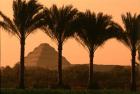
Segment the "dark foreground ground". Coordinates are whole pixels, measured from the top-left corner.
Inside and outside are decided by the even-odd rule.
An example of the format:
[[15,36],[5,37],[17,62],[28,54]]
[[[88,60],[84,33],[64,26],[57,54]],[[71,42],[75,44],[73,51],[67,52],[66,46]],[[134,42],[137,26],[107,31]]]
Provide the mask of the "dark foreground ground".
[[134,92],[129,91],[115,90],[60,90],[46,89],[28,89],[24,90],[16,89],[1,89],[0,88],[1,92],[0,94],[140,94],[140,91]]

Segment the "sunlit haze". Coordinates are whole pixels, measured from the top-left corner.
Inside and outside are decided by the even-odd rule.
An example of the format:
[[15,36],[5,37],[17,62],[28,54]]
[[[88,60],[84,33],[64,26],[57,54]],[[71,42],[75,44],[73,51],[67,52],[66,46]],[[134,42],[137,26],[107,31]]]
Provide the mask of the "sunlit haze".
[[[136,13],[140,13],[140,0],[38,0],[39,2],[45,6],[49,7],[53,4],[55,4],[59,6],[59,7],[63,5],[67,5],[71,4],[79,10],[82,11],[84,11],[88,9],[97,13],[100,12],[102,12],[109,15],[112,15],[113,19],[113,20],[117,22],[123,26],[121,19],[121,15],[127,12]],[[104,45],[97,49],[95,53],[94,64],[114,65],[130,65],[130,59],[131,61],[130,53],[129,49],[126,46],[114,39],[110,39],[112,40],[108,40]],[[1,53],[1,65],[4,66],[8,65],[13,66],[14,66],[15,63],[19,61],[20,51],[20,46],[19,41],[16,37],[11,35],[4,30],[2,29],[0,29],[0,33]],[[64,45],[63,50],[63,56],[65,56],[71,64],[87,64],[89,63],[88,52],[77,42],[73,39],[69,39]],[[33,51],[33,49],[42,43],[47,43],[49,44],[57,50],[57,46],[54,41],[52,41],[49,37],[39,30],[36,30],[38,31],[34,33],[27,37],[26,44],[25,57],[29,52]],[[12,19],[12,1],[14,0],[0,0],[0,11],[1,11],[5,14]]]

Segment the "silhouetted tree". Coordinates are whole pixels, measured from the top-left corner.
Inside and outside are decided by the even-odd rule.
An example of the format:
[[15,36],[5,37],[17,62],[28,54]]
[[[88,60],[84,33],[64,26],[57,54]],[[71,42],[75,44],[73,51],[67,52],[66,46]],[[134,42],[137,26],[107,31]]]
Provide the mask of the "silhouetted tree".
[[13,3],[13,20],[12,20],[6,16],[1,12],[0,11],[0,15],[3,19],[3,21],[0,21],[0,25],[6,30],[10,33],[14,35],[19,38],[21,48],[20,49],[20,69],[19,84],[19,88],[25,89],[23,88],[25,88],[24,83],[24,56],[25,44],[25,40],[29,34],[30,34],[35,30],[40,27],[43,23],[42,14],[41,10],[43,7],[38,2],[37,4],[37,0],[28,0],[30,1],[22,0],[14,0]]
[[124,26],[125,29],[123,30],[122,28],[123,32],[123,40],[120,40],[130,49],[132,58],[131,65],[132,66],[131,69],[131,89],[132,91],[136,91],[136,52],[138,48],[140,41],[140,15],[135,15],[137,14],[132,15],[131,13],[126,13],[126,15],[122,15],[122,19]]
[[63,6],[59,8],[55,5],[54,5],[49,9],[46,8],[44,12],[45,13],[45,17],[44,17],[47,23],[47,25],[42,29],[45,29],[45,33],[50,36],[53,40],[55,40],[58,46],[58,86],[63,86],[62,75],[62,50],[64,42],[74,34],[74,29],[72,28],[71,27],[77,13],[78,12],[76,8],[72,8],[74,7],[70,5],[68,6]]
[[97,88],[92,84],[94,84],[93,81],[93,62],[94,54],[97,48],[105,43],[106,40],[112,38],[116,36],[118,31],[117,32],[118,27],[117,24],[116,24],[111,20],[111,16],[105,15],[102,13],[98,13],[97,16],[94,12],[92,13],[89,11],[84,12],[86,13],[79,13],[76,22],[77,30],[79,26],[79,29],[76,35],[76,40],[81,43],[84,47],[88,49],[90,61],[89,66],[89,88]]

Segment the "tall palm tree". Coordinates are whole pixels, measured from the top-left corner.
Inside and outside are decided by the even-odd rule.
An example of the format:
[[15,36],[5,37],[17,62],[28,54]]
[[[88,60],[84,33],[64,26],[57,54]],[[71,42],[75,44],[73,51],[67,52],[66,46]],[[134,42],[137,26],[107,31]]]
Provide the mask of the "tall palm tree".
[[7,31],[10,33],[11,33],[17,37],[19,39],[20,43],[20,66],[19,83],[19,88],[23,89],[25,88],[24,81],[24,69],[25,71],[24,64],[24,55],[25,45],[25,41],[29,34],[30,34],[38,28],[43,24],[43,20],[42,17],[43,19],[42,15],[43,17],[41,10],[43,9],[42,4],[41,6],[38,2],[37,4],[37,0],[28,0],[30,1],[22,0],[14,0],[13,3],[13,20],[12,20],[5,15],[1,12],[0,11],[0,15],[3,19],[4,20],[0,21],[0,25]]
[[111,16],[105,15],[103,13],[99,13],[96,15],[93,11],[93,13],[87,10],[85,13],[80,13],[79,12],[78,17],[76,24],[77,22],[76,26],[79,27],[79,32],[76,33],[76,40],[82,44],[86,49],[87,47],[87,49],[89,53],[89,57],[90,61],[89,66],[89,84],[88,82],[89,87],[88,87],[89,89],[96,88],[96,86],[94,86],[93,79],[93,62],[94,54],[97,48],[105,43],[106,40],[111,38],[115,37],[118,31],[116,30],[119,29],[118,25],[114,23],[111,19]]
[[47,24],[44,28],[44,29],[47,28],[45,31],[46,34],[50,36],[53,40],[55,40],[58,46],[58,86],[63,86],[62,73],[62,51],[64,42],[69,38],[73,36],[74,32],[74,30],[75,29],[71,28],[72,24],[74,21],[76,15],[78,11],[76,8],[72,8],[74,7],[70,5],[68,6],[63,6],[59,8],[55,5],[54,5],[49,9],[46,8],[44,12],[45,16],[46,17],[44,17],[47,23]]
[[136,91],[136,52],[138,48],[140,41],[140,15],[135,15],[137,14],[132,15],[131,13],[126,13],[126,15],[122,15],[122,19],[124,26],[125,29],[123,31],[124,33],[123,34],[125,38],[126,39],[121,41],[130,49],[132,58],[131,65],[132,66],[131,69],[131,89],[132,91]]

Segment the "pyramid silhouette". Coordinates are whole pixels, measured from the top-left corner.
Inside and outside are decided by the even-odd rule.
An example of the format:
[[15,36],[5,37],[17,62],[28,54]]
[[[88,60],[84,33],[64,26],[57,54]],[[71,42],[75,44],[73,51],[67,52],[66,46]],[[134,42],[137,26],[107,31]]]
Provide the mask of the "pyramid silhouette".
[[[25,57],[25,66],[28,67],[40,67],[50,69],[56,69],[58,64],[58,52],[52,47],[48,44],[47,43],[43,43],[41,44],[37,47]],[[62,57],[63,64],[63,68],[68,67],[70,64],[68,60],[64,57]]]

